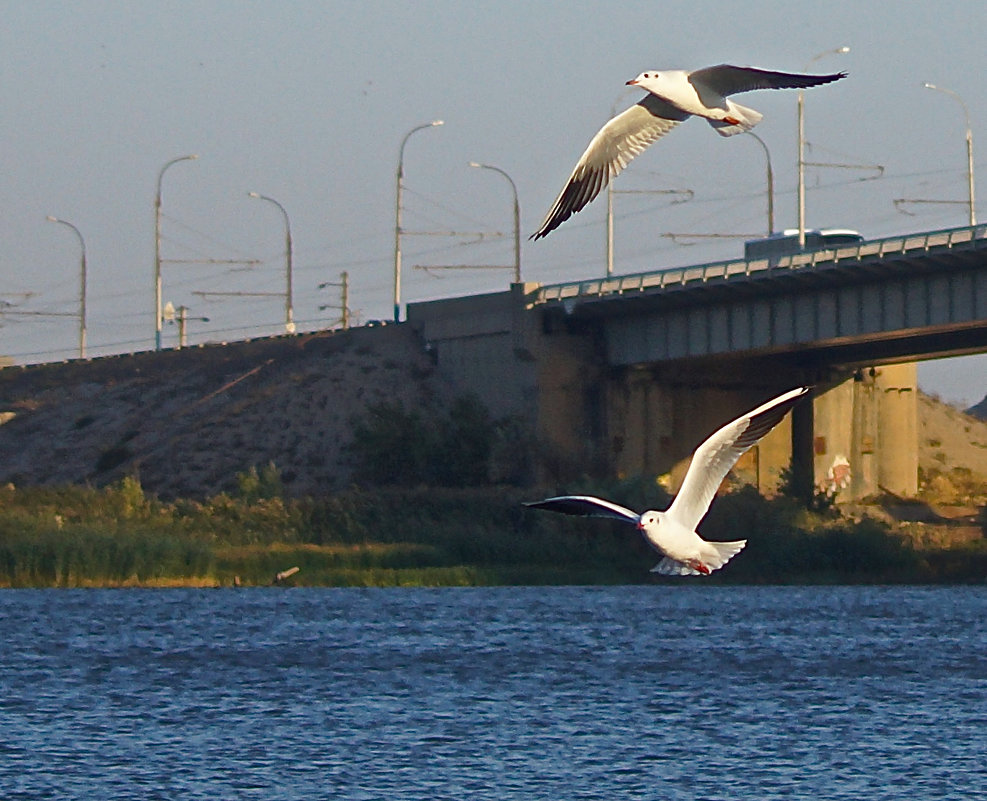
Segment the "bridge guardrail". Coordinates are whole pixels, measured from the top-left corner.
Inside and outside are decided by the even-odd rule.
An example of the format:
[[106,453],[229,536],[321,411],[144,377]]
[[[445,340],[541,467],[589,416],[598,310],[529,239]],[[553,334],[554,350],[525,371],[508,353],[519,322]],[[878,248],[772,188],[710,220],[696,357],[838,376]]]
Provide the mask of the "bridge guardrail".
[[854,245],[818,250],[770,259],[722,261],[653,271],[541,286],[534,294],[533,302],[537,304],[583,297],[598,297],[722,280],[731,280],[740,276],[749,277],[757,274],[816,267],[848,260],[858,261],[873,257],[880,258],[917,252],[927,252],[941,248],[950,249],[964,244],[983,243],[975,246],[987,247],[987,223],[974,226],[944,229],[921,233],[867,240]]

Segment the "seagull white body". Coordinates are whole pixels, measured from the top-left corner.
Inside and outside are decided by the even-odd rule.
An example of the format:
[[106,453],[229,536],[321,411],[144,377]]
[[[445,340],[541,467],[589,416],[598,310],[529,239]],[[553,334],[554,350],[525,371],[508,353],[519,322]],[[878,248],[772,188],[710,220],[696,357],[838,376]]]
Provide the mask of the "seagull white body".
[[810,75],[780,72],[723,64],[694,71],[676,70],[646,71],[626,83],[648,91],[646,98],[609,121],[595,136],[577,163],[568,181],[532,239],[542,238],[594,199],[606,184],[623,170],[632,159],[690,115],[702,117],[723,137],[751,130],[763,118],[759,112],[735,103],[729,99],[730,95],[758,89],[806,88],[839,80],[847,74]]
[[607,500],[579,495],[554,497],[524,505],[572,515],[606,517],[635,525],[650,545],[664,557],[652,571],[668,575],[706,575],[722,567],[746,546],[746,540],[716,542],[704,540],[696,531],[722,481],[741,455],[766,435],[811,388],[799,387],[772,399],[722,427],[701,444],[694,454],[679,493],[665,512],[649,510],[640,514]]

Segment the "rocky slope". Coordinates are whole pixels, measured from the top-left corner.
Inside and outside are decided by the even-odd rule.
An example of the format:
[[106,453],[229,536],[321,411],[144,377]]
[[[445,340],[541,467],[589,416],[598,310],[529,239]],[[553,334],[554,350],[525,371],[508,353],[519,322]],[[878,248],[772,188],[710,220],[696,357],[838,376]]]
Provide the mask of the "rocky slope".
[[[345,450],[352,437],[352,424],[376,401],[399,401],[424,415],[442,413],[460,393],[439,376],[424,346],[410,326],[394,325],[156,353],[149,353],[30,368],[0,368],[0,482],[21,485],[84,483],[100,486],[135,474],[147,490],[163,497],[203,497],[236,488],[236,473],[273,462],[281,471],[286,490],[293,495],[319,494],[348,485],[350,473]],[[927,493],[937,502],[969,505],[987,502],[987,423],[921,394],[920,399],[920,463]]]
[[286,490],[295,495],[316,494],[345,485],[349,474],[345,451],[354,421],[374,402],[397,401],[426,413],[444,408],[456,393],[435,374],[434,365],[408,326],[388,326],[309,336],[294,337],[29,368],[6,368],[0,373],[0,481],[23,485],[85,483],[100,486],[135,474],[146,489],[163,497],[201,497],[236,488],[236,473],[273,462],[281,471]]
[[979,403],[966,410],[966,414],[973,416],[981,420],[987,420],[987,395]]
[[919,395],[919,464],[924,476],[929,480],[937,475],[953,475],[957,479],[968,474],[975,490],[978,485],[982,494],[987,494],[987,422],[955,408],[924,394]]

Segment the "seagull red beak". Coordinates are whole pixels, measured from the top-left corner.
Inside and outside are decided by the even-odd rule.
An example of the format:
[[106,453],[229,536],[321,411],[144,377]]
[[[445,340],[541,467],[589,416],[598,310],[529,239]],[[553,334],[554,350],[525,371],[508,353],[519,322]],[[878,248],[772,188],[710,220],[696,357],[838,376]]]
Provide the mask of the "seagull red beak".
[[634,86],[638,85],[638,83],[636,79],[632,79],[632,80],[627,81],[625,85],[630,86]]
[[644,530],[644,522],[640,519],[636,524],[636,528],[639,530]]

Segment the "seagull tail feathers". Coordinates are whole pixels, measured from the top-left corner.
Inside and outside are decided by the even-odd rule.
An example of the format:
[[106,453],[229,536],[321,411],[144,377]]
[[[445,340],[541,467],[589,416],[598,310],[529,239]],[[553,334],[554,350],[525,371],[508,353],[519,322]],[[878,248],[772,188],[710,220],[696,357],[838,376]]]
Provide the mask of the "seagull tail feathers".
[[699,571],[683,563],[666,556],[649,572],[665,575],[700,575]]
[[[702,561],[702,566],[706,568],[706,574],[719,569],[744,548],[747,542],[746,540],[725,542],[706,542],[707,548]],[[664,557],[650,572],[666,575],[701,575],[702,571],[670,557]]]
[[726,137],[749,131],[759,123],[763,118],[762,114],[752,109],[729,101],[728,110],[731,118],[739,121],[735,123],[724,120],[707,119],[709,123],[720,136]]
[[738,541],[722,542],[708,542],[717,553],[717,557],[707,559],[706,564],[711,571],[723,567],[729,560],[743,549],[748,541],[742,540]]

